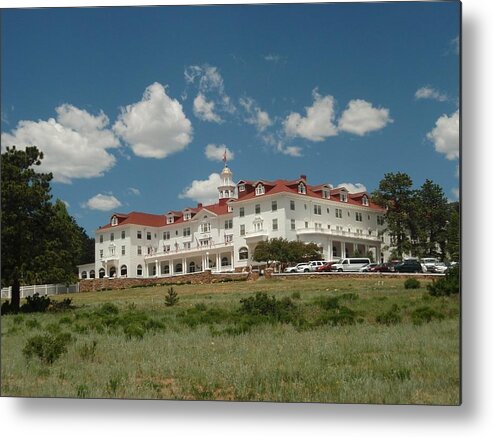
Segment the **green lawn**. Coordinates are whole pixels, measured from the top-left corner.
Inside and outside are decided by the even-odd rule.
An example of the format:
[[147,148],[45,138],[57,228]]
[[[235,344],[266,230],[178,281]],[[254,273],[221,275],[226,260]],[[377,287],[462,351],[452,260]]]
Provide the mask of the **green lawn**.
[[[180,299],[177,305],[168,307],[164,304],[168,286],[85,293],[69,296],[77,309],[60,312],[2,316],[1,395],[6,396],[117,398],[257,400],[295,402],[381,403],[404,404],[458,404],[460,379],[459,364],[459,297],[437,298],[428,296],[423,279],[419,290],[405,290],[401,278],[366,278],[358,279],[335,278],[282,280],[175,286]],[[70,332],[65,352],[51,364],[44,363],[35,354],[29,358],[23,352],[29,338],[48,333],[53,337]],[[240,300],[254,296],[259,291],[275,297],[281,312],[268,315],[246,313]]]

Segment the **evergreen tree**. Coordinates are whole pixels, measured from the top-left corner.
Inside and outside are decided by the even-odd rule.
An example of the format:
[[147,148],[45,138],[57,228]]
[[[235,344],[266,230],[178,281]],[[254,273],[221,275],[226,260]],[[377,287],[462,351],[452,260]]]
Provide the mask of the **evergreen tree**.
[[449,211],[449,217],[447,226],[446,237],[446,252],[448,257],[453,261],[459,261],[460,257],[460,207],[459,202],[453,202],[448,205]]

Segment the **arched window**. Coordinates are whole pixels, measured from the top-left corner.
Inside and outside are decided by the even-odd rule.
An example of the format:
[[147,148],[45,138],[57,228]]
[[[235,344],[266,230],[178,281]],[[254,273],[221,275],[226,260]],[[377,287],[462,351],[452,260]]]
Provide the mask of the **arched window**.
[[83,279],[87,279],[87,272],[85,271],[84,270],[81,274],[81,278]]
[[243,247],[239,249],[239,259],[242,260],[247,260],[248,258],[248,249],[249,248]]
[[110,269],[109,274],[110,277],[116,277],[116,267],[112,266]]
[[142,265],[139,264],[137,267],[137,276],[142,276]]
[[91,270],[89,274],[89,277],[92,279],[96,278],[95,277],[95,271],[93,270]]
[[192,262],[194,261],[190,262],[189,267],[189,272],[191,273],[195,272],[196,268],[196,266],[194,262]]
[[256,196],[265,194],[265,189],[263,185],[262,184],[258,184],[255,191],[256,195]]
[[120,276],[127,276],[127,267],[126,265],[122,265],[120,271]]
[[362,200],[362,204],[365,206],[369,206],[368,198],[365,196],[363,196]]
[[105,274],[105,269],[103,268],[102,267],[99,271],[99,278],[104,278]]
[[176,264],[175,268],[175,272],[177,273],[181,273],[183,269],[182,265],[183,264],[179,263],[177,264]]
[[229,261],[227,257],[223,257],[221,260],[221,265],[222,267],[227,266],[229,265]]
[[306,194],[306,188],[304,184],[302,183],[301,182],[298,186],[298,193],[302,194]]

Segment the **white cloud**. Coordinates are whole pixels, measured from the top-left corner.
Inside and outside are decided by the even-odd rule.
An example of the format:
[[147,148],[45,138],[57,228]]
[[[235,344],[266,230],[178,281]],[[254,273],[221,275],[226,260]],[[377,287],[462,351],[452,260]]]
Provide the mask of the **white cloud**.
[[216,90],[223,94],[224,90],[224,84],[223,79],[217,68],[217,67],[207,65],[199,66],[190,66],[185,69],[185,81],[189,84],[196,84],[200,92],[204,93]]
[[207,180],[195,180],[187,187],[183,191],[179,196],[179,198],[186,198],[191,199],[204,204],[211,204],[217,202],[218,196],[218,191],[217,187],[221,184],[221,180],[220,175],[216,173],[211,173]]
[[122,205],[118,199],[111,195],[97,194],[91,198],[81,206],[85,207],[83,208],[88,208],[93,210],[106,211],[112,210]]
[[453,188],[452,191],[453,194],[458,200],[460,196],[460,192],[459,188]]
[[240,98],[239,103],[244,109],[246,113],[245,122],[246,122],[255,126],[259,132],[263,132],[267,128],[273,124],[270,118],[268,113],[266,111],[262,111],[253,99],[248,97],[249,98]]
[[458,110],[449,117],[445,114],[438,118],[436,122],[435,127],[432,131],[427,134],[427,138],[434,143],[435,149],[436,151],[445,155],[448,160],[459,159],[459,112]]
[[301,116],[299,113],[292,113],[284,120],[284,130],[287,136],[294,137],[301,137],[313,141],[321,141],[328,137],[337,135],[337,127],[333,124],[335,113],[334,107],[335,101],[331,95],[321,97],[315,89],[313,93],[314,102],[312,106],[305,108],[306,112],[306,117]]
[[204,121],[215,122],[219,123],[223,121],[220,116],[214,112],[215,103],[212,101],[208,102],[203,94],[200,92],[194,100],[193,105],[193,111],[195,116],[200,119]]
[[137,156],[149,158],[164,158],[173,153],[183,151],[192,140],[193,129],[191,123],[186,117],[178,100],[170,98],[166,93],[166,89],[159,83],[155,83],[146,88],[141,101],[122,108],[117,121],[113,127],[114,131],[126,141]]
[[366,192],[367,190],[366,186],[360,183],[358,183],[354,184],[349,182],[344,182],[346,183],[341,183],[335,188],[339,188],[343,187],[347,189],[349,193],[355,193]]
[[1,137],[2,147],[15,145],[19,149],[24,149],[29,145],[35,145],[43,152],[44,158],[40,167],[40,171],[53,173],[54,181],[68,183],[77,178],[91,178],[101,176],[115,165],[116,159],[112,154],[108,153],[108,149],[120,147],[119,141],[110,129],[106,128],[109,122],[108,118],[102,111],[95,116],[70,104],[64,104],[56,108],[57,118],[53,119],[34,121],[21,120],[11,133],[2,133]]
[[133,187],[129,187],[128,189],[129,193],[134,195],[139,196],[141,195],[141,193],[139,189]]
[[224,157],[224,153],[226,150],[226,156],[228,161],[234,160],[234,152],[230,150],[227,146],[223,145],[208,144],[205,149],[205,155],[209,160],[214,161],[222,161]]
[[299,147],[295,146],[286,146],[280,145],[282,146],[277,149],[283,154],[294,157],[301,157],[303,156],[301,152],[303,150]]
[[393,122],[389,115],[389,110],[385,108],[377,108],[373,107],[372,103],[360,99],[350,100],[338,123],[338,126],[340,130],[362,136],[369,132],[384,128],[387,124]]
[[273,62],[275,63],[279,62],[282,58],[280,55],[276,54],[269,54],[264,56],[264,59],[269,62]]
[[446,94],[439,91],[435,89],[430,86],[425,86],[418,89],[415,94],[415,98],[418,99],[431,99],[436,100],[442,102],[448,100],[448,98]]

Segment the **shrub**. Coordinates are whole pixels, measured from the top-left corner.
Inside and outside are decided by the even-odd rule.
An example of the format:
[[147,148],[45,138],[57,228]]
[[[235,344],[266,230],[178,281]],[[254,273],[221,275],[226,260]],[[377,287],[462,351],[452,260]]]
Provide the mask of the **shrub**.
[[128,325],[124,327],[124,333],[128,339],[136,338],[138,339],[142,339],[145,333],[145,332],[144,328],[136,323],[134,323]]
[[76,397],[79,398],[87,398],[88,396],[89,390],[88,386],[84,384],[81,384],[77,386],[77,393]]
[[405,290],[406,289],[419,289],[421,285],[419,281],[415,278],[408,278],[404,283]]
[[26,321],[26,327],[30,328],[31,329],[40,328],[40,324],[38,320],[34,319],[31,319]]
[[119,313],[119,309],[118,308],[115,304],[107,302],[102,305],[99,309],[98,313],[101,315],[114,315]]
[[339,308],[339,301],[340,297],[324,297],[317,300],[317,304],[322,308],[326,310],[336,309]]
[[32,296],[28,296],[26,299],[26,303],[20,307],[20,311],[24,313],[45,312],[51,304],[52,302],[50,298],[46,296],[40,296],[37,292]]
[[52,312],[58,312],[76,308],[72,304],[72,299],[68,298],[67,298],[60,301],[52,300],[50,305],[47,309]]
[[384,313],[380,314],[376,317],[376,322],[380,324],[384,324],[388,326],[397,324],[401,322],[402,318],[399,313],[399,308],[395,303],[390,310]]
[[179,299],[177,292],[172,288],[174,287],[170,287],[166,296],[165,297],[165,305],[169,307],[172,306],[176,305],[178,303]]
[[14,312],[11,304],[10,301],[7,300],[3,302],[0,308],[0,311],[1,315],[5,315],[10,314]]
[[331,326],[335,326],[354,325],[356,321],[356,312],[345,306],[340,306],[328,312],[320,317],[315,324],[317,325],[330,324]]
[[437,280],[433,280],[433,282],[427,286],[428,291],[431,296],[449,296],[453,294],[458,294],[460,289],[460,282],[459,267],[453,267],[449,268],[444,277]]
[[285,297],[278,301],[273,295],[269,297],[266,293],[258,292],[253,296],[240,300],[240,305],[239,313],[243,314],[256,316],[257,315],[272,319],[272,321],[277,321],[287,323],[294,321],[298,315],[297,307],[289,297]]
[[414,325],[421,325],[425,322],[428,323],[435,319],[437,320],[441,320],[445,317],[443,313],[434,310],[428,306],[424,306],[426,307],[421,307],[414,310],[411,316]]
[[298,301],[301,297],[301,295],[299,291],[295,291],[297,292],[293,292],[291,296],[292,299],[297,299]]
[[97,342],[96,340],[91,341],[93,342],[83,344],[79,347],[78,352],[80,356],[83,360],[89,361],[93,361],[95,357]]
[[67,346],[70,342],[72,338],[69,333],[61,333],[56,336],[51,334],[37,335],[28,339],[28,340],[23,350],[23,354],[29,359],[36,355],[44,364],[51,364],[58,359],[61,355],[67,351]]

